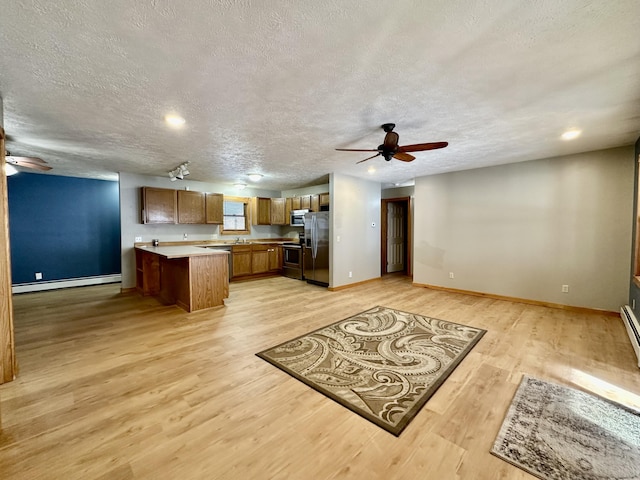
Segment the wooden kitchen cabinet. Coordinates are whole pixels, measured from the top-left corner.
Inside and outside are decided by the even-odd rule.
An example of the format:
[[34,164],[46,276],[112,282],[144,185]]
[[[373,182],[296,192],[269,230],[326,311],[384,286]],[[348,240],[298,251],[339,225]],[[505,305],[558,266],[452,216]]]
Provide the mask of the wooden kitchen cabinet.
[[320,207],[329,207],[330,203],[330,195],[327,191],[327,193],[323,193],[319,194],[319,201]]
[[252,245],[252,255],[251,259],[252,269],[252,275],[258,274],[265,273],[269,271],[269,245]]
[[252,244],[250,245],[234,245],[232,248],[233,278],[256,276],[260,276],[266,274],[276,273],[282,270],[282,246],[273,244]]
[[233,277],[238,277],[250,275],[252,274],[252,245],[234,245],[232,248],[232,271]]
[[300,210],[301,208],[301,197],[291,197],[291,210]]
[[150,187],[141,187],[142,203],[142,223],[147,224],[173,224],[177,223],[177,194],[176,190]]
[[315,195],[310,195],[310,211],[313,212],[319,212],[320,210],[320,206],[319,195],[317,194],[313,194]]
[[292,208],[292,198],[286,198],[285,201],[285,225],[289,225],[290,223],[290,216]]
[[303,209],[310,209],[311,207],[311,195],[304,195],[299,197],[300,199],[300,208]]
[[268,266],[270,272],[277,272],[283,270],[283,249],[281,245],[272,245],[268,250],[269,268]]
[[223,194],[215,193],[205,193],[205,222],[208,224],[223,224],[223,216],[224,198]]
[[179,224],[205,224],[205,194],[201,192],[181,190],[177,190],[178,221]]
[[271,225],[285,225],[289,223],[288,215],[286,215],[286,198],[270,198],[270,204],[271,210],[270,215]]
[[254,213],[253,217],[254,221],[254,225],[271,225],[271,198],[255,197],[254,200]]
[[135,253],[136,259],[136,289],[143,295],[157,295],[160,291],[160,274],[159,257],[154,254],[136,249]]

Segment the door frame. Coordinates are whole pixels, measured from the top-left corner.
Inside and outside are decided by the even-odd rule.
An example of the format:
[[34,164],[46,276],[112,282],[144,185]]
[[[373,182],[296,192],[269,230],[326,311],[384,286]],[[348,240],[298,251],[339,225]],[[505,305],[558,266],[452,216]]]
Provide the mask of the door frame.
[[387,256],[388,224],[387,219],[389,203],[403,203],[406,208],[406,232],[405,241],[406,263],[404,273],[408,276],[412,276],[412,214],[411,197],[400,197],[384,199],[381,200],[381,275],[387,274]]

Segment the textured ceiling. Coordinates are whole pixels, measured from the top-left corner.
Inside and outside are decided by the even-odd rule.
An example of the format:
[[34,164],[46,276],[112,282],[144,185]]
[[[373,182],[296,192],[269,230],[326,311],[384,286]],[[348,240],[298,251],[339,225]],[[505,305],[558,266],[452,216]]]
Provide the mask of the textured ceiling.
[[[0,86],[9,150],[15,155],[38,155],[53,166],[52,174],[114,178],[117,171],[162,176],[182,162],[190,160],[191,179],[219,183],[250,183],[245,173],[264,173],[260,187],[281,190],[319,183],[332,171],[388,183],[402,183],[423,175],[528,160],[632,144],[640,133],[640,2],[636,0],[595,1],[473,0],[465,1],[209,0],[170,1],[14,0],[3,3],[0,15]],[[449,141],[447,149],[416,153],[414,163],[385,162],[381,157],[356,165],[367,153],[335,152],[335,148],[376,148],[385,136],[379,124],[395,121],[401,144]],[[162,118],[170,112],[180,113],[188,123],[180,130],[168,128]],[[571,142],[560,141],[559,135],[570,126],[583,129],[583,136]],[[378,170],[372,175],[366,172],[370,165]]]

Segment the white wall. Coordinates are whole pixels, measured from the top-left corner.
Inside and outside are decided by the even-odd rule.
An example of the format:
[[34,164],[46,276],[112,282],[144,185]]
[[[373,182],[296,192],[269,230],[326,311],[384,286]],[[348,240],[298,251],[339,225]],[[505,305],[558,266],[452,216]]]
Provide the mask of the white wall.
[[[249,197],[256,196],[279,197],[281,192],[248,188],[244,190],[238,190],[230,185],[199,182],[186,180],[171,182],[168,177],[147,176],[124,173],[119,173],[120,188],[122,288],[135,288],[135,257],[133,248],[135,237],[142,237],[142,242],[149,242],[155,238],[161,241],[182,241],[186,232],[188,236],[186,240],[211,240],[219,234],[217,225],[187,225],[183,224],[147,225],[141,223],[141,202],[140,187],[147,186],[163,188],[180,189],[188,186],[190,190],[195,191],[221,193],[232,196]],[[289,227],[267,226],[252,226],[250,235],[242,238],[276,238],[287,234]]]
[[[330,274],[330,287],[337,287],[380,277],[380,244],[381,238],[380,223],[381,201],[381,187],[380,183],[363,180],[349,176],[333,173],[330,180],[331,210],[331,223],[330,262],[332,266]],[[353,277],[349,278],[348,272],[352,272]]]
[[329,192],[330,188],[329,184],[322,184],[313,186],[287,190],[281,192],[281,197],[292,197],[317,194]]
[[[560,304],[616,311],[627,300],[630,269],[628,258],[631,246],[633,184],[633,148],[623,147],[608,150],[418,178],[415,187],[415,203],[414,282]],[[569,293],[561,293],[561,285],[569,285]],[[454,273],[455,279],[449,279],[449,271]]]

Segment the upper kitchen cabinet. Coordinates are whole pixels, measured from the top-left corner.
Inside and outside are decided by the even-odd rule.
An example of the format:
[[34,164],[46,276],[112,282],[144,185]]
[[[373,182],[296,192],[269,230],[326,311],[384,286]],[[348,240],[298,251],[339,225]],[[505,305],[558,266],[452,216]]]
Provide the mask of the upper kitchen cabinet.
[[287,225],[289,222],[289,220],[286,209],[286,198],[270,198],[271,214],[271,225]]
[[173,224],[177,223],[177,194],[176,190],[150,187],[141,187],[142,199],[142,222],[145,224]]
[[303,209],[311,209],[311,195],[304,195],[299,197],[300,199],[300,208]]
[[205,204],[206,224],[223,224],[223,214],[224,198],[223,194],[213,193],[205,193]]
[[319,196],[319,201],[320,207],[329,207],[330,203],[330,194],[328,193],[321,193]]
[[205,194],[201,192],[181,190],[177,190],[178,214],[178,223],[183,224],[205,224]]
[[301,208],[301,198],[299,197],[292,197],[291,200],[291,210],[300,210]]
[[271,198],[256,197],[253,200],[254,206],[253,225],[271,225]]
[[319,212],[320,210],[319,196],[318,194],[314,194],[310,196],[310,211],[313,212]]

